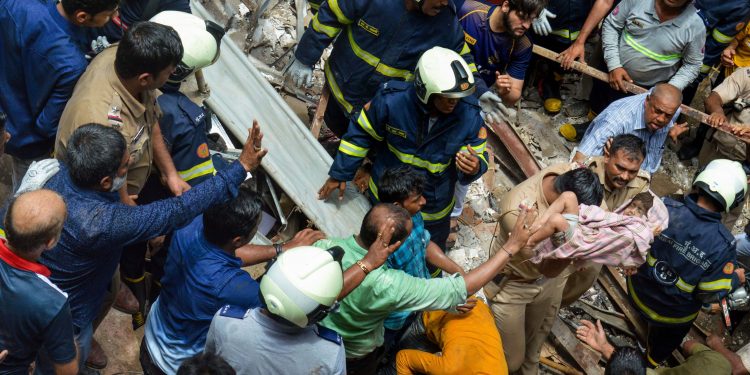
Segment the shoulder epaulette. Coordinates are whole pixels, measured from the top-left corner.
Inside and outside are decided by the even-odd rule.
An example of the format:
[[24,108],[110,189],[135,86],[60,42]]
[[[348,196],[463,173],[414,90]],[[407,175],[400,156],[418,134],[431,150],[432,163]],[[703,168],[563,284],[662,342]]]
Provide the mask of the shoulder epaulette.
[[246,317],[250,310],[238,306],[228,305],[224,305],[219,311],[220,316],[228,317],[238,319],[243,319]]
[[336,344],[341,345],[343,341],[340,335],[335,331],[326,327],[316,324],[316,334],[321,338],[325,340]]

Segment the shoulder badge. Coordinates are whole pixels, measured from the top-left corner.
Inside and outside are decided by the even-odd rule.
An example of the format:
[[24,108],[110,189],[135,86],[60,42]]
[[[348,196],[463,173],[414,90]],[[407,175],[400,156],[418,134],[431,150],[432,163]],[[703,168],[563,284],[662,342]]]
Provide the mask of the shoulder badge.
[[202,159],[207,158],[210,156],[209,148],[208,147],[206,143],[205,142],[198,146],[198,147],[196,151],[197,156]]
[[481,126],[479,131],[477,137],[481,139],[486,139],[487,137],[487,130],[485,126]]
[[108,124],[114,128],[119,130],[123,125],[123,121],[121,115],[121,106],[114,104],[112,104],[108,112],[107,117]]
[[734,264],[731,262],[727,262],[723,268],[723,273],[729,275],[730,275],[733,273],[734,269]]
[[337,332],[333,330],[320,325],[316,323],[316,334],[321,338],[325,340],[336,344],[341,345],[343,341],[341,337]]
[[238,319],[244,319],[248,314],[250,310],[242,308],[237,306],[229,305],[224,305],[219,311],[220,316],[228,317]]

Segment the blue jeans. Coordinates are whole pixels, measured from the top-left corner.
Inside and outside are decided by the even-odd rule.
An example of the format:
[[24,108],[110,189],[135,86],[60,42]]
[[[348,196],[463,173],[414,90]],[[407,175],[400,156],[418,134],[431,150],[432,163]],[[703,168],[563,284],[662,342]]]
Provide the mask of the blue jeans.
[[[83,369],[87,358],[90,352],[93,335],[93,324],[88,324],[85,328],[81,329],[74,327],[75,339],[78,349],[78,355],[79,369]],[[37,357],[34,375],[40,375],[53,374],[55,373],[53,364],[49,358],[44,348],[41,348]]]
[[750,256],[750,239],[747,238],[747,234],[743,233],[735,235],[736,245],[736,256]]

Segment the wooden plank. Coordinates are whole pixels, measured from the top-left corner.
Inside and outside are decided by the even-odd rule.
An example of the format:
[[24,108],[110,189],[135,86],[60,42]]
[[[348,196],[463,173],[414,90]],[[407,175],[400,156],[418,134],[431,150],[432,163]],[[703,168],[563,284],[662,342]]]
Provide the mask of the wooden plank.
[[647,333],[647,328],[641,317],[639,312],[631,305],[627,297],[626,288],[622,288],[621,281],[624,282],[624,280],[617,280],[616,275],[623,279],[614,268],[607,267],[603,267],[598,279],[599,283],[605,291],[614,305],[623,312],[627,320],[634,329],[636,336],[642,343],[646,343]]
[[515,160],[526,177],[530,177],[540,171],[541,167],[523,142],[510,125],[503,121],[496,123],[486,123],[491,131],[496,134],[499,139],[508,150],[510,154]]
[[324,116],[328,103],[330,96],[330,91],[327,84],[325,84],[322,89],[320,97],[313,119],[310,130],[314,138],[318,139],[322,126],[324,120]]
[[575,335],[567,325],[557,316],[552,328],[551,333],[556,341],[563,350],[574,359],[577,365],[581,367],[585,374],[590,375],[601,375],[605,372],[599,364],[600,354],[578,340]]
[[[712,127],[716,129],[733,135],[737,128],[750,127],[750,124],[731,124],[727,123],[721,126],[715,126],[707,123],[708,114],[683,104],[680,106],[682,114]],[[609,77],[608,73],[603,72],[586,64],[574,61],[571,67],[577,71],[590,76],[594,78],[605,82],[609,82]],[[559,54],[555,52],[535,44],[532,49],[534,53],[538,55],[554,61],[559,62]],[[633,94],[639,94],[649,91],[646,89],[631,83],[623,81],[625,87],[627,91]],[[744,141],[750,143],[750,136],[744,133],[740,138]]]

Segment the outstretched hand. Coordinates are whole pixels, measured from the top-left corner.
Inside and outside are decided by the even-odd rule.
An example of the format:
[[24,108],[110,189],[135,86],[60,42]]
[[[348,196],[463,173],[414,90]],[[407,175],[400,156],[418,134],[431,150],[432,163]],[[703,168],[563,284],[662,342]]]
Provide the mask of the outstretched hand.
[[378,235],[374,242],[370,245],[366,254],[362,261],[370,271],[371,271],[383,265],[386,261],[389,255],[401,246],[402,241],[397,241],[391,244],[392,237],[395,230],[395,220],[389,217],[382,223],[378,229]]
[[261,147],[263,135],[257,120],[253,120],[253,125],[251,129],[248,129],[248,136],[243,146],[242,151],[238,158],[238,160],[243,167],[248,172],[253,172],[260,164],[262,159],[268,152],[268,150]]
[[318,191],[318,199],[323,200],[327,199],[332,192],[337,189],[339,190],[338,197],[339,201],[343,200],[346,187],[346,182],[337,180],[329,177],[324,184]]

